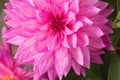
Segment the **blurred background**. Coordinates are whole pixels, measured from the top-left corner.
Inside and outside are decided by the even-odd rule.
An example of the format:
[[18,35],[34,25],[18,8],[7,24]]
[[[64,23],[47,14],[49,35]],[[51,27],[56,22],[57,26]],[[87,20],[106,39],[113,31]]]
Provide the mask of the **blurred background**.
[[[120,0],[103,0],[101,1],[105,1],[109,3],[109,7],[114,9],[114,11],[112,15],[111,14],[110,18],[113,22],[112,27],[114,32],[111,36],[112,42],[113,40],[113,45],[116,50],[114,52],[106,51],[105,50],[106,54],[105,55],[101,55],[101,56],[103,59],[104,64],[103,65],[91,64],[91,66],[90,70],[86,69],[86,75],[85,79],[83,76],[78,76],[74,74],[73,70],[70,71],[69,75],[65,78],[62,80],[120,80]],[[3,8],[4,10],[4,3],[8,1],[9,0],[0,0],[0,17],[1,19],[4,15]],[[4,24],[2,23],[4,22],[0,21],[0,29],[2,28]]]

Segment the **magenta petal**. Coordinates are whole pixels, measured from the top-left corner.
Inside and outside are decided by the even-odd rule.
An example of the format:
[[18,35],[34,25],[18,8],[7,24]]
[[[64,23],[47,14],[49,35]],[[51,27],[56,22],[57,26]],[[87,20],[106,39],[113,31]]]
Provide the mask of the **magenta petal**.
[[80,6],[92,5],[90,6],[92,6],[96,4],[99,0],[90,0],[84,1],[86,0],[81,0]]
[[92,26],[84,29],[85,33],[87,33],[88,36],[95,38],[100,37],[104,35],[103,31],[98,27],[96,26]]
[[[43,75],[43,74],[49,70],[52,66],[54,60],[53,56],[50,56],[53,54],[49,53],[41,53],[37,55],[35,59],[34,68],[35,73],[39,73],[39,76]],[[46,56],[46,54],[47,54],[47,55]]]
[[67,48],[71,48],[70,47],[67,40],[67,35],[64,35],[64,39],[63,40],[62,45]]
[[66,25],[70,23],[74,23],[76,19],[75,14],[76,13],[70,12],[69,12],[66,19],[65,20],[67,19],[66,24],[65,22]]
[[75,32],[77,32],[82,26],[83,28],[83,25],[81,21],[76,21],[78,22],[74,23],[75,24],[71,26],[70,29]]
[[22,43],[25,39],[26,38],[19,36],[17,36],[13,38],[8,40],[7,42],[13,44],[17,45],[21,45]]
[[51,80],[55,80],[56,76],[56,73],[54,69],[52,67],[48,72],[49,79]]
[[74,61],[72,62],[72,66],[74,70],[77,75],[80,75],[80,65]]
[[100,15],[98,15],[90,19],[96,24],[96,25],[101,26],[108,22],[108,20],[104,17]]
[[67,36],[68,44],[71,46],[69,47],[76,48],[77,44],[77,35],[75,34],[71,34],[73,35]]
[[84,54],[81,49],[82,48],[79,47],[69,50],[71,55],[72,55],[72,57],[78,64],[83,65],[83,63],[84,55],[82,54]]
[[83,53],[83,57],[84,61],[83,59],[84,63],[83,65],[85,66],[83,67],[90,68],[90,53],[88,48],[86,47],[81,47],[82,53]]
[[9,75],[13,76],[13,74],[11,70],[9,69],[4,65],[0,62],[0,75]]
[[101,55],[91,55],[91,62],[99,64],[103,64],[103,62],[100,56]]
[[82,17],[79,17],[79,19],[83,24],[85,27],[91,26],[93,23],[93,21],[92,21],[88,18],[84,16],[80,16]]
[[71,4],[70,5],[70,10],[74,12],[74,13],[78,13],[79,11],[79,0],[72,0]]
[[102,13],[100,14],[105,17],[106,17],[110,15],[114,10],[112,9],[104,9]]
[[73,32],[73,31],[66,26],[65,25],[63,33],[66,35],[70,35],[75,32]]
[[[27,63],[30,64],[28,63],[32,64],[30,62],[34,60],[34,54],[32,53],[36,53],[35,48],[33,47],[35,42],[33,38],[32,38],[28,40],[26,39],[18,49],[16,53],[15,57],[17,60],[17,61],[21,63],[22,62],[26,63],[27,65]],[[29,45],[28,46],[28,44],[29,44]],[[24,47],[23,48],[23,46],[24,46]],[[29,56],[29,54],[30,54],[30,55]]]
[[[99,13],[100,9],[96,7],[88,6],[84,7],[81,7],[80,10],[79,14],[83,16],[91,17],[97,15]],[[89,14],[88,15],[88,13],[89,13]]]
[[80,31],[77,33],[78,41],[78,45],[81,46],[85,46],[89,45],[89,38],[87,34],[84,32]]
[[31,20],[23,21],[25,22],[21,23],[22,27],[29,31],[34,31],[39,27],[39,23],[35,20],[33,19],[29,19]]
[[[67,66],[69,63],[68,50],[67,48],[61,48],[55,52],[55,68],[60,80],[62,79],[65,69],[69,67]],[[61,61],[62,61],[62,62],[61,63]]]
[[90,38],[90,46],[91,48],[100,49],[105,47],[105,45],[101,38],[95,38],[91,40]]

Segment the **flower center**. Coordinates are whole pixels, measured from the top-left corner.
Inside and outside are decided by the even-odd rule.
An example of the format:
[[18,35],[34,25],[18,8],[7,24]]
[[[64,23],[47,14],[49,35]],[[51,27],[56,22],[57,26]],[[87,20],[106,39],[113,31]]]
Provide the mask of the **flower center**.
[[14,80],[13,77],[14,76],[5,76],[4,75],[3,80]]
[[64,21],[61,19],[53,19],[52,22],[53,28],[59,32],[64,29]]

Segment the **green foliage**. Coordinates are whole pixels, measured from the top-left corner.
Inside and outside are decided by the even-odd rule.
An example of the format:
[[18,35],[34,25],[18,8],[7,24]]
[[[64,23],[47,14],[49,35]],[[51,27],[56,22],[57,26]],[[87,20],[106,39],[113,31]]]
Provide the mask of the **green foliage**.
[[108,79],[109,80],[120,80],[120,55],[115,53],[113,55],[112,53],[112,58],[109,70]]

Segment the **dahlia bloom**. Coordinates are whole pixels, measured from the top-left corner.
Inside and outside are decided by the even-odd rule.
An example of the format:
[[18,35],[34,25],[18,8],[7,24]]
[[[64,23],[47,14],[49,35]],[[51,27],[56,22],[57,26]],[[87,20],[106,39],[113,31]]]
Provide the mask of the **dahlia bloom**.
[[27,69],[23,69],[17,64],[19,63],[15,63],[17,62],[12,58],[11,48],[9,44],[7,44],[5,38],[3,42],[4,44],[4,48],[2,48],[1,44],[0,47],[0,80],[33,80],[32,77],[32,71]]
[[112,33],[112,31],[110,27],[110,22],[107,18],[108,14],[109,16],[113,10],[112,9],[108,9],[106,8],[108,4],[108,3],[97,0],[10,0],[10,2],[6,3],[6,7],[5,11],[6,15],[6,22],[5,22],[8,26],[8,30],[4,37],[8,39],[7,42],[16,45],[18,45],[18,48],[15,57],[20,64],[25,64],[29,65],[30,64],[34,65],[34,80],[36,80],[40,79],[44,76],[48,77],[50,79],[48,80],[53,80],[58,76],[60,80],[62,80],[62,77],[67,75],[72,67],[77,75],[83,74],[81,75],[85,76],[85,73],[84,68],[89,68],[90,66],[90,62],[101,64],[102,62],[100,55],[104,53],[103,49],[113,50],[113,48],[111,44],[112,43],[108,35]]

